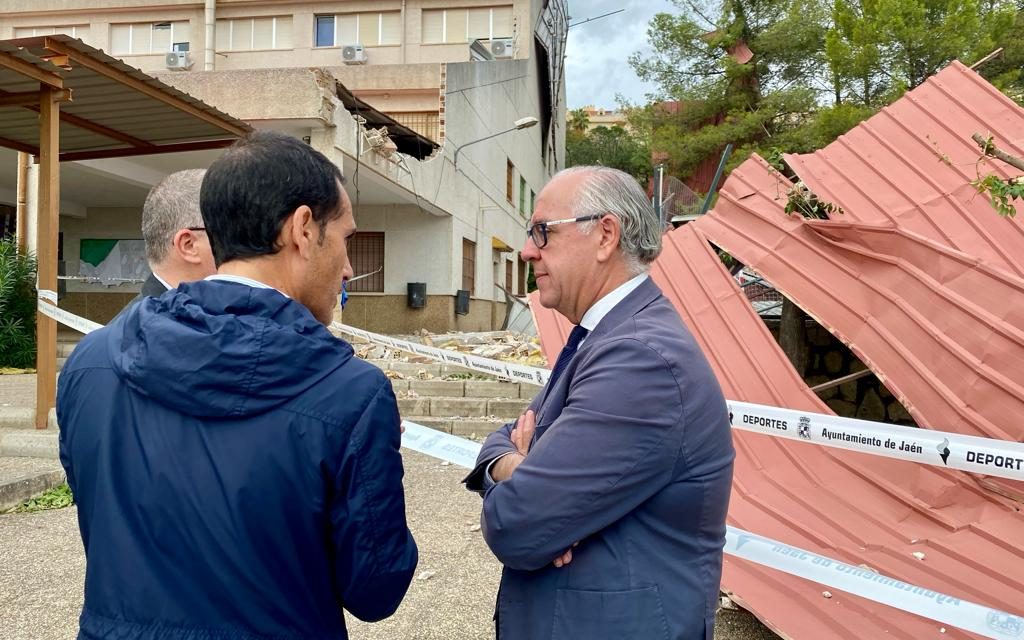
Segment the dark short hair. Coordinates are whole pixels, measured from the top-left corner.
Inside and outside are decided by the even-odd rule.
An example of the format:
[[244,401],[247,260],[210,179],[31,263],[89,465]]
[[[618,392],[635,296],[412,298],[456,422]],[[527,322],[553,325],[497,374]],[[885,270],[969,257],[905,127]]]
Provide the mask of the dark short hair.
[[322,240],[327,222],[341,216],[340,206],[345,179],[339,168],[320,152],[294,137],[272,131],[258,131],[239,140],[209,166],[202,183],[200,199],[202,216],[210,241],[216,266],[231,260],[274,254],[281,249],[277,241],[285,221],[299,206],[306,205],[311,209],[313,218],[319,225]]

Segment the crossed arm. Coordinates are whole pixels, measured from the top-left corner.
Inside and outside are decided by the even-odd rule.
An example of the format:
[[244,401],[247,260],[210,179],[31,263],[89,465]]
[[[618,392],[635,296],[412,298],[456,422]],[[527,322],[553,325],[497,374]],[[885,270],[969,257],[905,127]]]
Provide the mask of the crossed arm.
[[561,413],[529,450],[535,424],[532,411],[490,436],[480,454],[481,465],[501,456],[490,469],[497,484],[485,489],[482,522],[485,540],[498,558],[511,569],[536,570],[555,559],[563,562],[574,544],[621,519],[670,482],[680,452],[670,436],[680,428],[682,406],[679,385],[665,360],[645,343],[626,338],[586,356],[588,361],[581,362]]

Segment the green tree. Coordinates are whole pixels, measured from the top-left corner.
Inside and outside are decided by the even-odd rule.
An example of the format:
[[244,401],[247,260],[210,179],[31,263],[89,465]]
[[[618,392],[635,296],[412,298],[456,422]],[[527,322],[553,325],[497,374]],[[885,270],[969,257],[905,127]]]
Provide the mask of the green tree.
[[589,117],[584,108],[579,108],[574,110],[570,111],[568,126],[568,129],[577,133],[586,133],[590,123]]
[[601,165],[616,168],[632,175],[642,183],[646,183],[651,171],[650,154],[646,141],[619,126],[608,127],[600,126],[588,132],[569,129],[566,134],[566,166]]
[[730,169],[756,151],[766,157],[784,152],[804,153],[821,148],[955,59],[971,63],[1000,46],[1006,47],[1003,57],[987,64],[979,71],[1014,98],[1024,100],[1024,38],[1024,9],[1010,0],[728,0],[719,1],[673,0],[680,12],[657,14],[647,29],[654,53],[646,57],[635,53],[629,61],[640,78],[657,84],[652,106],[632,110],[631,123],[635,130],[649,132],[651,149],[668,154],[669,172],[684,178],[708,158],[717,156],[728,142],[734,145]]
[[674,0],[681,13],[656,15],[647,29],[654,52],[647,58],[635,53],[629,61],[640,78],[658,85],[657,101],[664,102],[634,111],[633,126],[651,131],[651,148],[668,153],[669,173],[688,175],[707,158],[718,154],[727,143],[735,144],[733,165],[764,146],[766,142],[802,125],[817,110],[819,94],[830,86],[822,77],[828,11],[823,0],[727,0],[721,3],[703,3]]
[[1014,20],[1019,16],[1015,2],[1004,0],[965,0],[954,2],[946,0],[833,0],[832,25],[826,37],[826,60],[836,82],[836,102],[847,100],[870,106],[883,106],[918,85],[956,58],[970,64],[992,51],[1001,43],[1018,42],[1020,30],[1013,35]]
[[0,237],[0,367],[30,368],[34,366],[36,353],[36,262],[34,257],[19,250],[13,236]]

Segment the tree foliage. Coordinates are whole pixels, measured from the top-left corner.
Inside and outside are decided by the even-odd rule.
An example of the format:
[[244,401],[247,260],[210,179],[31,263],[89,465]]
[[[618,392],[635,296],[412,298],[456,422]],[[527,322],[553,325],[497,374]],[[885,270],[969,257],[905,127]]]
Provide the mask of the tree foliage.
[[599,126],[588,132],[584,128],[580,130],[572,127],[571,121],[566,136],[566,166],[601,165],[616,168],[632,175],[643,184],[651,174],[651,165],[649,148],[645,141],[619,126],[607,127]]
[[0,237],[0,367],[29,368],[34,366],[36,354],[36,262],[34,257],[18,250],[14,237]]
[[957,58],[969,64],[1000,46],[1007,47],[1002,58],[987,64],[980,71],[1011,95],[1023,95],[1021,79],[1024,56],[1022,8],[1008,0],[724,0],[673,0],[679,12],[657,14],[649,24],[648,35],[654,52],[649,55],[634,54],[629,61],[640,78],[658,86],[650,106],[631,110],[633,128],[650,132],[651,149],[667,152],[670,173],[685,177],[709,157],[717,156],[728,142],[735,146],[729,169],[753,153],[808,152],[822,147]]

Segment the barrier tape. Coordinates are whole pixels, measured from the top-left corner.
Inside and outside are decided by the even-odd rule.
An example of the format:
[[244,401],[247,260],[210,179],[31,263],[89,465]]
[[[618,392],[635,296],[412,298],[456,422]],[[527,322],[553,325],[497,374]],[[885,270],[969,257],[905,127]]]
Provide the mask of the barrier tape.
[[102,325],[73,314],[56,306],[56,294],[53,294],[54,303],[52,304],[43,297],[43,293],[48,294],[54,292],[40,291],[40,299],[38,303],[38,308],[40,312],[59,322],[68,326],[82,333],[86,334],[97,329],[102,328]]
[[[728,401],[731,423],[737,429],[821,445],[1015,480],[1024,481],[1024,443],[1012,442],[820,414],[736,401]],[[348,334],[391,347],[508,379],[540,384],[546,383],[549,373],[545,369],[487,359],[457,352],[439,349],[370,332],[334,322],[333,327]]]
[[433,359],[437,361],[460,366],[512,381],[521,382],[542,386],[547,382],[550,372],[546,369],[510,362],[495,360],[455,351],[436,348],[418,343],[402,340],[334,322],[331,328],[373,342]]
[[[729,400],[730,423],[737,429],[809,443],[954,469],[967,472],[1024,481],[1024,444],[939,431],[894,425]],[[540,368],[489,359],[402,340],[332,322],[332,327],[349,334],[380,344],[436,360],[511,380],[539,384],[545,384],[550,372]],[[57,299],[53,291],[39,290],[39,311],[83,333],[87,333],[102,326],[43,301]]]
[[[1024,637],[1024,617],[1019,616],[906,583],[863,567],[851,565],[727,525],[725,553],[870,600],[997,640],[1012,640]],[[474,468],[481,444],[408,421],[403,420],[402,447],[469,469]],[[88,333],[103,326],[58,308],[45,301],[52,292],[42,290],[40,294],[39,308],[43,313],[83,333]],[[740,415],[762,415],[748,409],[769,409],[780,412],[800,413],[745,403],[731,402],[730,411],[749,411]],[[345,332],[367,338],[379,335],[345,326]],[[445,351],[420,345],[420,355]],[[381,336],[389,340],[388,346],[402,349],[398,344],[413,344]],[[856,420],[872,427],[880,424]],[[993,441],[978,438],[971,438],[988,444]],[[472,362],[467,358],[456,362]]]
[[[1024,636],[1024,618],[910,584],[863,567],[849,564],[739,529],[728,525],[724,552],[728,554],[870,600],[991,638],[1009,640]],[[470,469],[474,468],[481,444],[403,420],[405,431],[402,440],[403,447]]]

